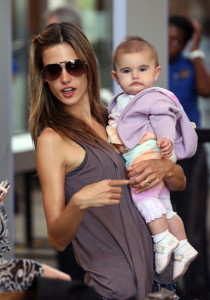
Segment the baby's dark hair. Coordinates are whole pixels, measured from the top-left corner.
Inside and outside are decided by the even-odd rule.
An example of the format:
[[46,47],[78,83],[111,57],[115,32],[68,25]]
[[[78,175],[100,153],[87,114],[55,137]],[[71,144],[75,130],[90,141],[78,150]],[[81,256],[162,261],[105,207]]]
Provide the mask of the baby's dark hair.
[[149,49],[151,52],[151,53],[157,67],[159,65],[158,61],[158,57],[156,49],[153,45],[139,36],[129,36],[131,35],[127,36],[125,40],[118,45],[114,52],[113,59],[113,66],[114,70],[115,70],[118,57],[120,53],[132,53],[139,52],[145,49]]
[[184,34],[185,40],[185,44],[190,40],[194,31],[194,30],[193,26],[191,22],[187,17],[179,15],[173,15],[169,17],[169,24],[173,25],[178,28],[181,29]]

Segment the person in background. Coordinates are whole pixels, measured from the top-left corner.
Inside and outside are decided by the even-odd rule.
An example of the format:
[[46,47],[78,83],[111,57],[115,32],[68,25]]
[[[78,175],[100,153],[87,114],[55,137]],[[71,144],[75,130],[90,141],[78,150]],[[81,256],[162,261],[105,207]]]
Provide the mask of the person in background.
[[69,4],[67,5],[59,6],[59,7],[49,10],[46,11],[43,16],[44,26],[47,26],[53,23],[67,22],[71,22],[72,23],[81,29],[82,29],[82,20],[79,11],[73,5]]
[[7,194],[10,187],[8,184],[6,188],[4,186],[4,182],[1,182],[0,187],[0,294],[7,292],[28,290],[33,284],[35,280],[39,277],[56,278],[61,280],[70,281],[70,276],[52,267],[42,263],[35,261],[27,259],[14,259],[8,260],[2,256],[11,249],[9,241],[9,235],[8,228],[7,224],[8,220],[5,208],[3,204]]
[[[126,167],[129,167],[138,162],[148,159],[161,159],[161,157],[168,158],[174,162],[178,159],[183,159],[194,155],[197,148],[197,136],[193,127],[175,95],[165,89],[157,87],[153,87],[154,83],[158,78],[161,72],[161,67],[158,62],[158,56],[155,47],[145,40],[138,36],[128,36],[124,41],[119,44],[114,52],[112,77],[121,87],[123,92],[114,97],[109,107],[109,122],[106,128],[110,143],[115,144],[126,161]],[[154,244],[155,254],[155,267],[158,274],[162,273],[168,265],[171,256],[173,256],[173,281],[177,281],[177,279],[185,273],[190,263],[194,260],[198,253],[190,244],[187,239],[183,223],[181,219],[173,210],[170,199],[170,193],[163,181],[147,191],[137,194],[135,189],[131,189],[133,202],[145,220],[151,232]],[[147,185],[150,185],[151,179],[147,178]]]
[[[192,299],[196,298],[203,299],[208,299],[209,295],[209,284],[210,280],[209,275],[207,229],[207,214],[208,192],[208,169],[206,152],[203,144],[198,144],[198,148],[195,156],[186,160],[180,161],[180,165],[183,167],[187,180],[187,187],[184,191],[177,193],[171,193],[172,202],[178,213],[185,223],[186,232],[193,245],[198,251],[199,255],[195,262],[193,262],[189,271],[184,277],[184,284],[180,282],[180,288],[182,291],[182,299]],[[169,88],[178,98],[190,120],[196,123],[197,127],[200,127],[200,113],[198,103],[198,96],[210,97],[210,77],[205,66],[205,55],[199,48],[201,36],[201,27],[196,20],[191,20],[184,16],[174,15],[169,18]],[[190,40],[190,51],[187,56],[183,54]]]
[[[30,130],[36,149],[37,172],[40,180],[47,225],[49,242],[57,250],[64,250],[72,240],[77,261],[86,272],[85,277],[85,283],[94,288],[98,295],[98,299],[119,299],[123,300],[133,297],[141,300],[152,290],[153,276],[153,252],[151,238],[145,222],[132,203],[128,184],[136,188],[140,192],[148,188],[145,179],[149,176],[153,178],[151,187],[163,179],[170,189],[179,190],[185,188],[185,179],[182,168],[168,160],[148,160],[135,165],[127,172],[122,158],[116,148],[108,143],[106,129],[108,113],[106,108],[100,99],[98,70],[94,53],[88,39],[79,28],[70,23],[53,23],[37,36],[33,40],[30,51],[29,71],[30,87]],[[127,180],[136,175],[135,179]]]

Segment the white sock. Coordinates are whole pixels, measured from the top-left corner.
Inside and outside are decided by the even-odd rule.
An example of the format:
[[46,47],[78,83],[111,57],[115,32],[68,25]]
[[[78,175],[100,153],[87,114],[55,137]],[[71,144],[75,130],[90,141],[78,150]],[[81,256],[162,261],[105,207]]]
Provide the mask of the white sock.
[[169,230],[167,230],[163,232],[156,235],[152,236],[154,243],[156,243],[156,244],[160,242],[169,232]]
[[188,239],[186,239],[179,241],[179,243],[178,247],[173,251],[176,252],[181,248],[182,248],[182,246],[186,244],[187,242],[188,244]]

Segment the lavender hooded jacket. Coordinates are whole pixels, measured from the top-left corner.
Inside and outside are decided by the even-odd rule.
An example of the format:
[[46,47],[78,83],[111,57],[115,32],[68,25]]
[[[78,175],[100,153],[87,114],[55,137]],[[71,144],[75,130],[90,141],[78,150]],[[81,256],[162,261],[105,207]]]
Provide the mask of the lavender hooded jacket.
[[[173,93],[165,89],[157,87],[153,87],[144,90],[136,95],[132,99],[124,110],[119,118],[117,126],[118,133],[125,146],[129,149],[133,149],[139,142],[147,132],[151,132],[155,134],[157,138],[165,137],[171,140],[173,144],[174,150],[177,156],[177,159],[182,159],[192,157],[195,153],[197,149],[197,135],[188,118],[177,98]],[[118,95],[113,98],[113,99],[108,108],[110,114],[116,104]]]

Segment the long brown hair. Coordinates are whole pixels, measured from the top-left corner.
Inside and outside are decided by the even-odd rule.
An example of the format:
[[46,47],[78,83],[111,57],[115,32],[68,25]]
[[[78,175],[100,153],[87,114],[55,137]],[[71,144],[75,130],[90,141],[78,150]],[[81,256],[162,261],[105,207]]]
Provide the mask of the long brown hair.
[[30,51],[29,70],[30,102],[30,107],[29,126],[32,138],[36,146],[36,144],[39,136],[44,127],[50,127],[60,134],[64,138],[70,139],[79,142],[84,142],[92,145],[96,143],[101,145],[102,141],[95,131],[90,128],[85,122],[64,111],[60,102],[54,96],[49,88],[48,83],[43,81],[41,71],[43,67],[42,56],[44,50],[49,47],[63,43],[68,43],[75,51],[79,59],[85,62],[86,66],[86,73],[88,81],[88,89],[91,111],[96,120],[104,126],[107,124],[107,110],[100,98],[99,87],[99,79],[96,59],[91,46],[87,38],[79,28],[70,23],[63,22],[49,25],[44,31],[34,38]]

